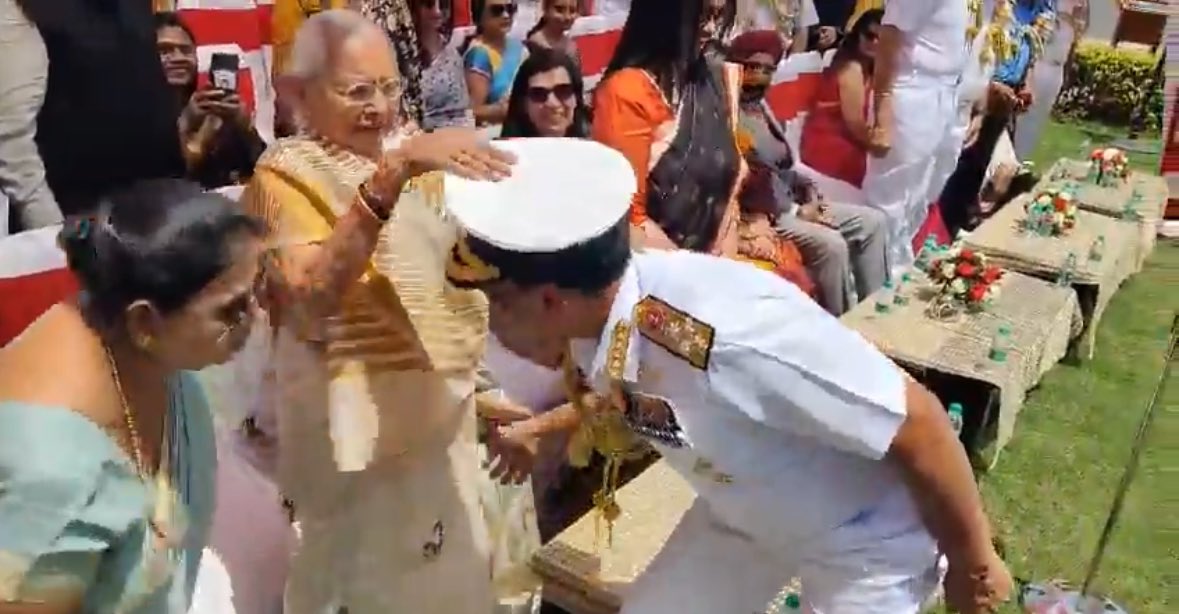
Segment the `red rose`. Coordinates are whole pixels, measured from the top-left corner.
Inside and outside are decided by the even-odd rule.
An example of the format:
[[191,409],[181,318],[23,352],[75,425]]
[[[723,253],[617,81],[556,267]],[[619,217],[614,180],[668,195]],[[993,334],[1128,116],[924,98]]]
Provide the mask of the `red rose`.
[[970,262],[974,262],[976,257],[972,250],[964,248],[959,252],[959,259],[963,261]]
[[984,271],[981,277],[982,281],[987,284],[993,283],[999,280],[1002,275],[1002,270],[997,267],[987,267]]
[[1054,209],[1059,212],[1065,212],[1067,209],[1067,200],[1058,197],[1053,201]]
[[978,283],[971,286],[968,292],[969,299],[973,302],[979,302],[984,299],[987,291],[988,285],[983,283]]
[[967,262],[960,262],[957,267],[956,272],[959,277],[967,278],[971,278],[977,273],[976,268],[974,265]]

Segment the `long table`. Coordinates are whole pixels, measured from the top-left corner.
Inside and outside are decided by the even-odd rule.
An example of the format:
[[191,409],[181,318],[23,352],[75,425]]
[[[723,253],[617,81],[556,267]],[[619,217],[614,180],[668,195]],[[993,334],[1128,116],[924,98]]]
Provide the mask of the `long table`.
[[[1014,199],[964,239],[965,246],[981,251],[1003,268],[1051,281],[1058,280],[1071,254],[1074,262],[1070,283],[1077,293],[1084,320],[1084,331],[1078,346],[1078,357],[1091,358],[1095,349],[1097,325],[1114,293],[1129,276],[1138,270],[1140,229],[1136,222],[1123,220],[1084,209],[1078,211],[1076,227],[1068,234],[1060,237],[1045,237],[1022,231],[1022,223],[1026,216],[1023,205],[1036,194],[1032,193]],[[1105,241],[1100,260],[1090,257],[1093,246],[1099,238]]]
[[[1082,319],[1076,295],[1072,289],[1016,272],[1007,272],[999,282],[1000,296],[991,307],[977,313],[963,312],[946,320],[932,317],[925,312],[935,292],[918,272],[910,287],[901,291],[909,295],[908,304],[894,305],[881,314],[876,307],[878,292],[842,316],[842,321],[932,388],[945,403],[962,402],[966,409],[963,441],[984,467],[994,466],[1000,452],[1014,432],[1014,425],[1027,391],[1034,387],[1045,373],[1066,355],[1072,339],[1081,331]],[[990,354],[999,326],[1010,328],[1010,348],[1004,361],[991,360]]]
[[1127,181],[1110,186],[1101,186],[1087,180],[1089,165],[1085,162],[1073,159],[1061,159],[1054,165],[1033,190],[1033,195],[1050,188],[1074,187],[1079,208],[1115,218],[1123,218],[1128,211],[1137,218],[1134,222],[1139,230],[1135,243],[1136,271],[1141,269],[1155,244],[1159,226],[1164,217],[1169,194],[1166,182],[1162,177],[1133,171]]

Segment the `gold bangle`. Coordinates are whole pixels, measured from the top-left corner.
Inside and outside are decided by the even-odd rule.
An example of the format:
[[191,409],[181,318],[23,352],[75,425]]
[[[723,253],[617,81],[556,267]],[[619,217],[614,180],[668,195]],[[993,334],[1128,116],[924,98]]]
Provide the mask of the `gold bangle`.
[[380,222],[384,223],[388,221],[391,215],[393,207],[387,206],[383,199],[374,195],[367,182],[362,182],[357,189],[357,199],[370,214]]

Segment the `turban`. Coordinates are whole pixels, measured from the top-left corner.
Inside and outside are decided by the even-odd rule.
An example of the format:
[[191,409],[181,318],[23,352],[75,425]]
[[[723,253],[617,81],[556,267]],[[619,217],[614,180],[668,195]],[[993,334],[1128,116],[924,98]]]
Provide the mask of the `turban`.
[[781,35],[776,30],[757,30],[743,33],[732,40],[729,46],[728,59],[737,62],[747,61],[753,55],[761,53],[767,54],[774,58],[776,62],[781,60],[785,53],[785,46]]

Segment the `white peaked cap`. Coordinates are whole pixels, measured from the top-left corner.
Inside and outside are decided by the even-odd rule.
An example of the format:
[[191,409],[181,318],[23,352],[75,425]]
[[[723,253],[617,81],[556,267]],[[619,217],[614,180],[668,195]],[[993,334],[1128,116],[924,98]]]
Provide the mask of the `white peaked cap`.
[[628,160],[618,151],[594,141],[570,138],[523,138],[495,142],[493,146],[514,153],[517,158],[510,177],[498,182],[469,180],[449,174],[445,176],[444,192],[447,210],[469,235],[504,250],[525,253],[551,253],[594,239],[614,227],[626,214],[637,188],[636,176]]

